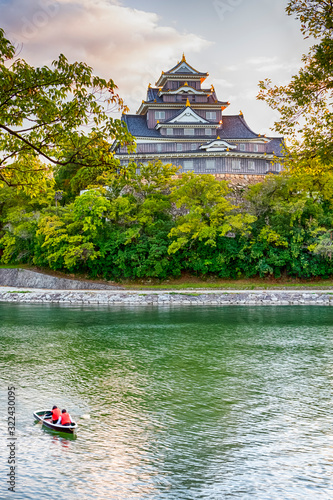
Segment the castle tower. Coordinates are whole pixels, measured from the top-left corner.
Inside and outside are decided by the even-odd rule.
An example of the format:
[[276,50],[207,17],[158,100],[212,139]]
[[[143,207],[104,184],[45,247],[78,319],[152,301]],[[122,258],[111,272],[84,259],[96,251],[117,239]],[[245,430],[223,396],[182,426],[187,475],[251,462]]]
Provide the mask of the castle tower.
[[282,157],[283,138],[272,138],[261,136],[250,129],[241,111],[238,115],[228,115],[224,113],[230,103],[218,100],[214,87],[206,88],[203,85],[209,74],[197,71],[187,62],[183,54],[181,61],[169,71],[163,72],[153,88],[149,83],[146,96],[135,115],[126,114],[121,118],[126,124],[130,133],[135,137],[137,148],[135,153],[128,154],[126,146],[113,145],[116,158],[120,159],[122,165],[126,165],[130,160],[139,163],[159,160],[181,166],[181,171],[193,171],[197,173],[225,174],[231,173],[263,175],[270,171],[280,171],[280,163],[272,164],[274,157]]

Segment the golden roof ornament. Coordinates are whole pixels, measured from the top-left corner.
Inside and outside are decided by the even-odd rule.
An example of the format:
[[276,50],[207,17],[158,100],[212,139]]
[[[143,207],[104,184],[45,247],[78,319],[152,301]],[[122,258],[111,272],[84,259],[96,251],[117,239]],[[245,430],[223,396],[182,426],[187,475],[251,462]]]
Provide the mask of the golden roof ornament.
[[183,54],[181,62],[186,62],[186,60],[184,52],[183,53]]
[[185,80],[184,86],[188,86],[188,82],[186,81]]
[[240,109],[239,115],[243,115],[243,113]]
[[187,97],[186,103],[186,107],[190,107],[191,105],[189,100]]

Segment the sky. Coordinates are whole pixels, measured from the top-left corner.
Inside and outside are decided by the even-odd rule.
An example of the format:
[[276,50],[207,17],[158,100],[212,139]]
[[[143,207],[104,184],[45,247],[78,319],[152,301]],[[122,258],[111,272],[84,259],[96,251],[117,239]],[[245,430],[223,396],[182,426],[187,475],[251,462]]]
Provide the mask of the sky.
[[279,115],[263,102],[256,99],[259,81],[269,77],[274,84],[286,84],[300,67],[302,54],[307,52],[311,43],[303,38],[299,28],[299,22],[285,13],[286,0],[110,0],[0,0],[0,26],[17,46],[21,57],[36,66],[49,65],[62,53],[72,62],[80,60],[93,67],[95,74],[105,78],[112,78],[117,85],[119,93],[134,115],[145,96],[148,84],[154,85],[161,73],[170,69],[180,60],[184,51],[188,62],[198,70],[210,73],[204,87],[214,84],[219,100],[231,102],[224,114],[238,114],[241,109],[249,126],[258,134],[277,135],[270,130]]

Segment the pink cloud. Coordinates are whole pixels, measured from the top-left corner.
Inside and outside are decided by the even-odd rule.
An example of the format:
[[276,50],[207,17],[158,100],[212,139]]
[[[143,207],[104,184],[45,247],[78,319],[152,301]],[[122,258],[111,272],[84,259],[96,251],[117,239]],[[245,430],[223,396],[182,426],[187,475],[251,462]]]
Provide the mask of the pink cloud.
[[112,78],[118,86],[120,92],[130,106],[132,113],[144,97],[148,82],[154,84],[162,69],[166,70],[175,65],[184,51],[188,54],[200,51],[209,46],[210,42],[195,34],[178,32],[174,27],[160,25],[158,16],[154,13],[122,6],[117,1],[97,0],[28,0],[14,0],[1,6],[2,26],[9,37],[22,47],[20,55],[34,65],[50,64],[62,52],[70,61],[82,60],[94,68],[95,73],[106,78]]

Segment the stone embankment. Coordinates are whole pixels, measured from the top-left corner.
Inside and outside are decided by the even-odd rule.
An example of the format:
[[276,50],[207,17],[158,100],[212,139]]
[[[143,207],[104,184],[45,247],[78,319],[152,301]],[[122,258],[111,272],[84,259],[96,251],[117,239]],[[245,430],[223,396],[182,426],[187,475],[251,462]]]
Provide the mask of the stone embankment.
[[333,305],[333,293],[321,291],[246,291],[211,291],[184,292],[180,293],[169,291],[150,292],[122,291],[94,291],[32,290],[23,290],[7,289],[3,287],[0,291],[0,301],[7,302],[32,303],[46,303],[74,305],[96,304],[113,306],[114,305],[135,305],[139,306],[156,305],[211,305],[218,306],[241,305],[249,306],[266,305],[319,305],[323,306]]
[[22,287],[47,289],[62,290],[111,290],[122,288],[110,285],[94,283],[87,281],[82,281],[56,277],[42,273],[19,268],[7,269],[0,269],[0,286]]

